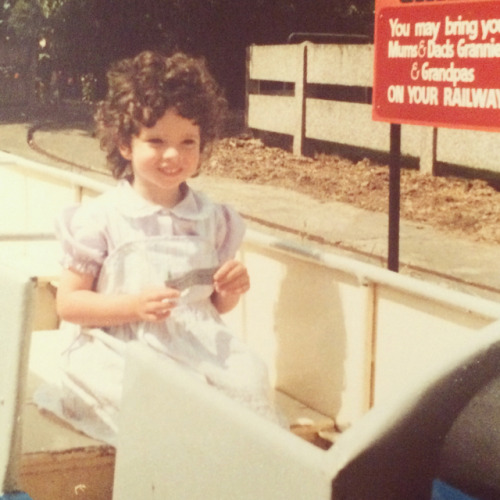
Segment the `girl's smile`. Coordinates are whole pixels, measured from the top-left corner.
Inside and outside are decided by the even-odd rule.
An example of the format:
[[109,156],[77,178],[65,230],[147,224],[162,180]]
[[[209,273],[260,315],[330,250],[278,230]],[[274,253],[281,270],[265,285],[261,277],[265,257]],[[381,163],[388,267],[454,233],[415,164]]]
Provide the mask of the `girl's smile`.
[[169,108],[159,120],[150,128],[142,127],[139,133],[131,139],[130,145],[121,145],[120,150],[123,157],[131,162],[134,177],[133,184],[134,189],[145,198],[154,203],[169,207],[173,206],[180,201],[180,193],[179,186],[197,172],[200,161],[200,130],[198,125],[191,120],[183,117],[173,108]]

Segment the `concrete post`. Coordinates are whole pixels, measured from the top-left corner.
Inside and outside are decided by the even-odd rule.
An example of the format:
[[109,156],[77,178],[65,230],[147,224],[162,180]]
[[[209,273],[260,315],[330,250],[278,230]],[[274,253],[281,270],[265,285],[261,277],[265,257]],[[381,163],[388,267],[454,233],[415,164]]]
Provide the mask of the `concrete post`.
[[298,155],[302,155],[304,150],[305,129],[306,109],[306,98],[305,94],[307,81],[307,44],[304,43],[299,46],[299,55],[300,61],[297,67],[297,72],[295,84],[295,118],[296,116],[293,143],[293,154]]
[[245,130],[248,130],[249,126],[249,105],[250,83],[250,75],[251,53],[251,46],[246,47],[245,78],[245,113],[244,118]]
[[434,175],[435,171],[437,151],[437,128],[433,127],[423,127],[421,134],[420,163],[420,172],[425,174]]

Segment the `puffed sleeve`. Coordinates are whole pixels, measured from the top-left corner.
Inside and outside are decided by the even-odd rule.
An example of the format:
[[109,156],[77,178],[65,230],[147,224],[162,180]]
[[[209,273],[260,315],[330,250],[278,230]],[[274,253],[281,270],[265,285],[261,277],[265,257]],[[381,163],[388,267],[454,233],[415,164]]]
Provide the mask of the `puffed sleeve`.
[[217,232],[216,236],[217,254],[221,263],[233,258],[237,252],[242,243],[245,231],[245,224],[243,219],[232,207],[225,205],[219,205],[217,213]]
[[80,205],[67,208],[60,214],[55,223],[56,234],[62,246],[62,252],[61,263],[64,268],[70,268],[82,273],[97,276],[104,260],[107,254],[107,246],[102,219],[99,215],[94,213],[86,207]]

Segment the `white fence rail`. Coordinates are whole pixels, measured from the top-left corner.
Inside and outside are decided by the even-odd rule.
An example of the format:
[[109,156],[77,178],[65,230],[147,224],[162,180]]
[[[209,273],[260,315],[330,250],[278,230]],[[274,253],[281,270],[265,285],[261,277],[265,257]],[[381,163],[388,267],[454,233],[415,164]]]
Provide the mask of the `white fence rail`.
[[[292,136],[294,153],[301,154],[304,150],[304,141],[311,139],[376,152],[389,152],[389,124],[371,120],[371,90],[373,74],[373,45],[321,45],[307,42],[298,45],[251,46],[248,50],[247,85],[247,126],[253,129]],[[433,173],[436,162],[496,173],[500,173],[500,161],[495,153],[500,147],[500,133],[454,129],[438,129],[437,133],[430,127],[402,125],[402,154],[419,160],[421,170]]]

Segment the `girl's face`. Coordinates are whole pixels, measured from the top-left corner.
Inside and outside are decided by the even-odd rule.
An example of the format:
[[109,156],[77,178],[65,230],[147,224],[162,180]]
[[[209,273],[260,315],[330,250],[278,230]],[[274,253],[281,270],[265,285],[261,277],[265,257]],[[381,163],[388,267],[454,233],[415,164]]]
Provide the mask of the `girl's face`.
[[133,136],[129,145],[121,145],[120,150],[123,157],[131,162],[134,177],[133,184],[134,189],[145,198],[154,203],[169,207],[173,206],[180,201],[181,194],[178,186],[196,173],[200,162],[200,128],[194,122],[179,115],[175,109],[169,108],[164,114],[151,128],[142,127],[137,135]]

